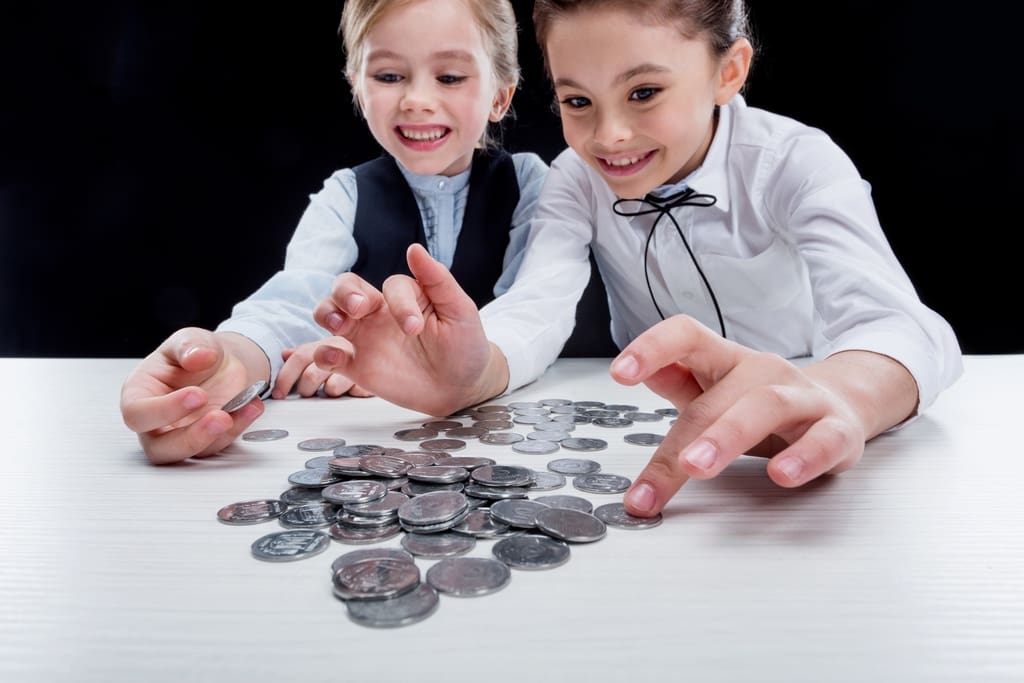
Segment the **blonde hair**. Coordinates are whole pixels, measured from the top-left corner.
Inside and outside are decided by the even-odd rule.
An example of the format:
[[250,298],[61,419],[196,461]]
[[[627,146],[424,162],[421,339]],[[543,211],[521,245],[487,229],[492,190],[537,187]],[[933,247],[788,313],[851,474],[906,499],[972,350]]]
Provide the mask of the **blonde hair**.
[[[492,74],[499,88],[518,87],[521,73],[518,61],[518,37],[515,13],[509,0],[463,0],[472,12],[477,26],[482,34],[485,49],[491,62]],[[342,36],[346,59],[345,72],[355,96],[356,80],[365,59],[364,46],[366,37],[382,16],[391,9],[409,3],[414,0],[345,0],[339,30]],[[483,143],[487,145],[492,142],[485,131]]]

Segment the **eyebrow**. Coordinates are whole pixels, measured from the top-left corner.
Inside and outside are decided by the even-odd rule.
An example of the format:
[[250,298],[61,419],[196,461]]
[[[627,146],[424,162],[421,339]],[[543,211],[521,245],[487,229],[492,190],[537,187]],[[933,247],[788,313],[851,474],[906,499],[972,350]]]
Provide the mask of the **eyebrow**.
[[[667,73],[671,70],[667,67],[652,63],[643,63],[627,70],[616,76],[613,80],[613,84],[620,84],[628,81],[637,76],[651,74]],[[554,83],[555,87],[563,87],[578,88],[582,89],[581,85],[569,78],[559,78]]]
[[[473,56],[470,52],[463,50],[444,50],[429,54],[429,59],[434,60],[459,61],[470,63],[475,61]],[[393,59],[400,60],[407,59],[407,56],[394,51],[381,49],[371,52],[367,57],[366,61],[368,62],[380,59]]]

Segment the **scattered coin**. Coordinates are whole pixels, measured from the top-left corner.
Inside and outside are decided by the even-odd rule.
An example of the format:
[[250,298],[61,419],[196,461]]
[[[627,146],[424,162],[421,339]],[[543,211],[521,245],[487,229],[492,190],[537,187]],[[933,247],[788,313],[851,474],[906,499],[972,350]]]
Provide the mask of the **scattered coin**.
[[538,529],[551,536],[564,541],[578,543],[587,543],[599,540],[606,535],[606,524],[601,520],[590,514],[567,508],[549,508],[538,513],[536,520]]
[[242,440],[253,442],[264,442],[277,440],[285,438],[289,435],[289,431],[282,429],[263,429],[259,430],[254,430],[247,432],[242,435]]
[[527,570],[536,570],[549,569],[563,565],[570,559],[570,546],[564,542],[546,536],[531,534],[508,537],[497,542],[491,550],[495,558],[512,568]]
[[508,432],[492,432],[483,435],[478,438],[481,443],[493,445],[511,445],[522,441],[526,438],[521,434]]
[[432,534],[421,534],[413,533],[405,534],[401,542],[402,547],[410,553],[415,556],[433,559],[463,555],[473,549],[476,544],[476,537],[452,532],[443,532]]
[[662,435],[651,433],[632,433],[624,436],[624,440],[628,443],[636,445],[647,446],[657,446],[661,444],[665,437]]
[[265,535],[253,542],[251,546],[252,553],[257,559],[275,562],[284,562],[305,559],[321,553],[330,545],[330,537],[322,531],[301,529],[293,529]]
[[320,438],[311,438],[300,441],[297,446],[300,450],[309,451],[326,451],[333,450],[338,447],[344,446],[346,442],[344,438],[328,437],[322,437]]
[[657,526],[662,523],[662,513],[647,518],[634,516],[625,511],[623,503],[608,503],[597,508],[594,512],[594,516],[603,521],[608,525],[625,529],[645,529]]
[[573,481],[573,486],[579,490],[591,493],[621,493],[626,491],[632,483],[630,479],[624,476],[607,473],[595,472],[577,476]]
[[349,617],[354,622],[368,627],[389,628],[405,626],[419,622],[433,614],[439,605],[439,594],[432,586],[421,582],[415,589],[397,597],[385,600],[354,600],[346,602]]
[[568,438],[560,442],[561,447],[569,450],[580,451],[598,451],[607,448],[608,443],[602,439],[592,438]]
[[572,476],[581,475],[599,472],[601,468],[601,464],[593,460],[578,458],[562,458],[550,461],[547,465],[547,469],[560,474]]
[[285,502],[279,499],[263,499],[235,503],[222,507],[217,513],[218,519],[225,524],[236,525],[245,525],[261,523],[277,518],[286,510],[287,506]]
[[442,438],[424,441],[419,444],[421,449],[428,451],[445,451],[445,452],[461,450],[466,447],[466,442],[458,439],[450,439]]
[[512,445],[512,450],[519,453],[539,455],[544,455],[556,452],[560,447],[558,442],[547,440],[532,440],[528,439]]
[[426,581],[439,592],[458,597],[474,597],[492,593],[506,586],[511,578],[511,573],[507,564],[492,558],[462,557],[441,559],[426,572]]

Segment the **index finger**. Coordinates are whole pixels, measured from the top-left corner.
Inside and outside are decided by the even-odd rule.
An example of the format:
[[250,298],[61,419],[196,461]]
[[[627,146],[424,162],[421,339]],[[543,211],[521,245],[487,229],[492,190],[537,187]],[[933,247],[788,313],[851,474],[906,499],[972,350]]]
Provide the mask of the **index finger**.
[[660,322],[647,330],[626,346],[611,364],[611,371],[614,378],[621,383],[631,385],[644,381],[671,363],[679,363],[688,368],[700,380],[715,383],[739,364],[747,350],[740,345],[722,337],[690,316],[676,315]]

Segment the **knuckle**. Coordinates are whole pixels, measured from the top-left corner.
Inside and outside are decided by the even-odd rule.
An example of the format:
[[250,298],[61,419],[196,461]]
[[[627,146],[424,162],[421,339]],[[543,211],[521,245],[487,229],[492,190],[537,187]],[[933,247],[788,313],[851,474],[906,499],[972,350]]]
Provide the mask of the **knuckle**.
[[689,403],[680,413],[679,420],[697,427],[703,429],[712,423],[718,415],[718,412],[711,403],[702,397],[698,397]]

